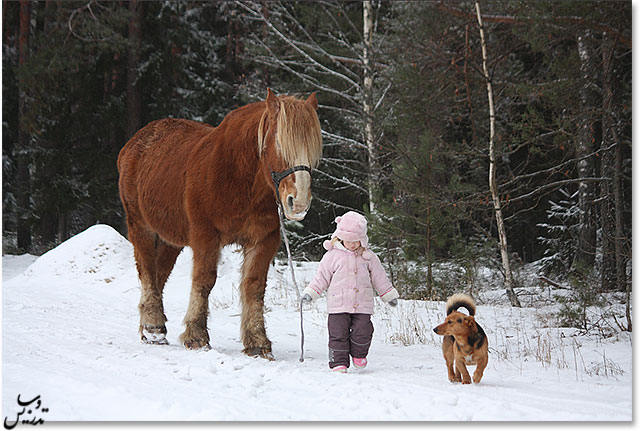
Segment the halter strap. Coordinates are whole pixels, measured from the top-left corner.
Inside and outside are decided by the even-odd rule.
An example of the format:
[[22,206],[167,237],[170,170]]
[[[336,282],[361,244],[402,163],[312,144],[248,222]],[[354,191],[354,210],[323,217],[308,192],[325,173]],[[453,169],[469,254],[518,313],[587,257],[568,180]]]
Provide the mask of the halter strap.
[[311,175],[312,172],[309,166],[302,165],[298,165],[283,171],[278,172],[272,170],[271,175],[275,186],[277,201],[280,206],[281,202],[279,190],[279,185],[281,181],[289,175],[294,173],[294,172],[303,170],[307,171]]

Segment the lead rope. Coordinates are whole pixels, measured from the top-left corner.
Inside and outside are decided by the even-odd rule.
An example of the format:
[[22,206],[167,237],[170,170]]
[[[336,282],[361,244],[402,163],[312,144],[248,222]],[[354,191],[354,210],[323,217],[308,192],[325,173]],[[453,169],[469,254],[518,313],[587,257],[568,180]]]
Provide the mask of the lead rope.
[[300,304],[300,325],[301,341],[299,362],[304,362],[304,340],[303,317],[303,301],[301,300],[300,293],[298,289],[297,284],[295,277],[295,273],[288,240],[286,233],[282,212],[282,206],[278,200],[278,212],[281,230],[283,238],[284,238],[285,246],[288,256],[288,261],[290,268],[293,282],[297,298]]

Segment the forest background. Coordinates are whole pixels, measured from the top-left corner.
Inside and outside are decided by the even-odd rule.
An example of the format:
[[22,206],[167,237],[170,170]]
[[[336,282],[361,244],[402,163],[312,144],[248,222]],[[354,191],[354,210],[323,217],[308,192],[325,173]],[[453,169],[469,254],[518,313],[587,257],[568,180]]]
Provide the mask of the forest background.
[[[454,291],[474,291],[476,274],[483,266],[503,272],[494,203],[489,185],[491,123],[476,4],[471,1],[219,1],[4,1],[2,12],[3,254],[43,253],[95,223],[105,223],[127,235],[118,193],[116,159],[124,143],[147,122],[166,117],[187,118],[217,125],[231,109],[265,98],[267,90],[304,96],[317,91],[325,154],[314,174],[312,209],[302,223],[286,223],[296,260],[320,260],[323,242],[334,229],[334,217],[352,209],[369,218],[369,237],[404,298],[441,300]],[[536,262],[540,283],[570,290],[572,302],[592,306],[603,293],[615,293],[628,306],[626,329],[630,329],[632,193],[631,171],[632,101],[631,1],[542,1],[480,2],[495,117],[495,156],[497,187],[508,245],[508,260],[513,269]],[[514,279],[516,293],[523,281]]]

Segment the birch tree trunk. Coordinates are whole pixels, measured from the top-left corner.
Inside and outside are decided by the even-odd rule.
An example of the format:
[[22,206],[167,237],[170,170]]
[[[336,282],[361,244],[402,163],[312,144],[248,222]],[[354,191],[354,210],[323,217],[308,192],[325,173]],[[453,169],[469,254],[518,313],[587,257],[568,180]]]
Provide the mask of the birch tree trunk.
[[505,278],[506,293],[513,307],[521,307],[514,289],[513,277],[509,261],[507,237],[501,210],[501,204],[496,181],[496,167],[494,143],[495,131],[495,114],[491,81],[488,71],[487,62],[487,52],[483,26],[479,2],[477,0],[475,3],[480,33],[482,50],[484,76],[487,84],[488,99],[490,114],[490,129],[489,152],[490,163],[489,170],[489,185],[492,196],[500,244],[500,250]]
[[366,144],[368,152],[368,168],[369,166],[368,179],[369,207],[371,213],[375,213],[374,192],[376,172],[375,163],[376,156],[375,151],[375,142],[373,126],[373,74],[371,64],[371,59],[373,44],[373,19],[372,4],[370,0],[365,0],[363,3],[363,36],[364,40],[363,49],[363,66],[364,71],[363,94],[364,130]]

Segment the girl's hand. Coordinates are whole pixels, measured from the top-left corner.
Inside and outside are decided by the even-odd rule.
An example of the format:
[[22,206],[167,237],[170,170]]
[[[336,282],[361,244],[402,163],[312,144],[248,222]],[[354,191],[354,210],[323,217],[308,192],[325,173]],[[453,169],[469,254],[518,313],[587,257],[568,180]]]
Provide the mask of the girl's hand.
[[311,296],[309,294],[305,294],[302,298],[303,303],[304,302],[309,302],[309,304],[312,300]]

